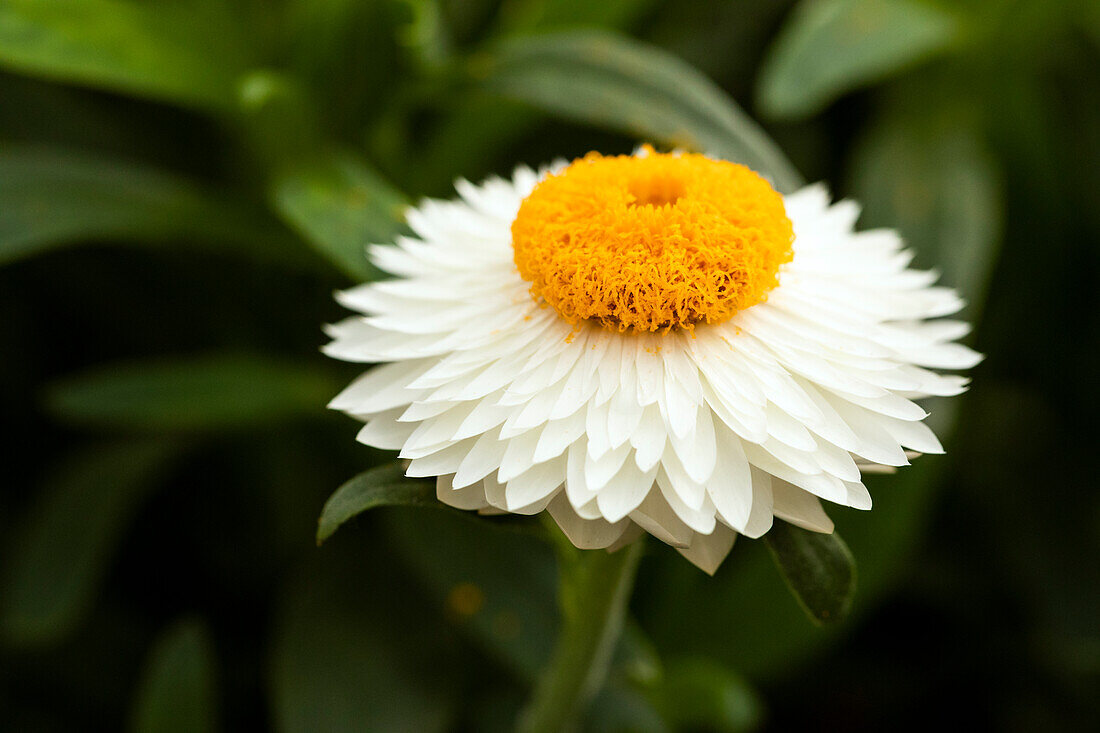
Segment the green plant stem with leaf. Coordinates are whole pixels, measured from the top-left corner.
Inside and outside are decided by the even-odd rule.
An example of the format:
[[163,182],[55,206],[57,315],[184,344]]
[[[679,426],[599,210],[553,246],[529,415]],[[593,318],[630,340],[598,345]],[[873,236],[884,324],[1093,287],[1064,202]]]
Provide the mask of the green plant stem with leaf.
[[522,733],[551,733],[571,729],[605,681],[615,647],[621,633],[639,561],[644,548],[644,542],[640,539],[613,553],[596,550],[576,550],[554,525],[549,533],[555,539],[559,563],[559,586],[562,624],[551,660],[536,684],[532,697],[520,716],[517,728]]

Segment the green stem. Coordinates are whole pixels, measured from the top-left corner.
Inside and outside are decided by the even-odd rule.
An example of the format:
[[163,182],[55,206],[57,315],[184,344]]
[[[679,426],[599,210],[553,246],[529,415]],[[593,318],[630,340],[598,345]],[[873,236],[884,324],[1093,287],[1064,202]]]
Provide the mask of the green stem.
[[571,547],[559,553],[562,624],[550,664],[539,679],[532,697],[519,719],[517,729],[522,733],[557,733],[569,730],[604,683],[615,647],[621,632],[643,543],[640,539],[614,553],[599,551],[577,551]]

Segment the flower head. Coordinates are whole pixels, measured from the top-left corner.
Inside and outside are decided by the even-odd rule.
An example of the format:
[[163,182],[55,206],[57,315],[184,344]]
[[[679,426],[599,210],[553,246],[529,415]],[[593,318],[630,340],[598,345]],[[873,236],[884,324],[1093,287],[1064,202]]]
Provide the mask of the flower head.
[[358,439],[375,447],[400,450],[410,476],[437,477],[438,499],[452,506],[489,513],[535,514],[546,509],[577,547],[606,549],[647,530],[708,572],[716,570],[738,533],[757,538],[769,529],[775,516],[814,531],[833,531],[820,499],[866,510],[872,503],[860,475],[867,468],[908,464],[907,451],[943,452],[913,398],[961,393],[966,380],[931,370],[973,367],[981,356],[954,341],[968,332],[965,322],[931,319],[957,312],[963,305],[953,290],[933,286],[936,274],[907,269],[911,256],[893,230],[853,231],[859,208],[851,202],[832,203],[819,185],[782,197],[761,177],[740,165],[690,154],[659,154],[645,147],[633,156],[590,156],[540,174],[521,166],[510,181],[493,178],[478,186],[460,180],[456,201],[426,201],[408,214],[414,236],[370,248],[374,263],[397,277],[341,292],[339,302],[361,313],[330,327],[327,354],[350,361],[380,362],[341,393],[330,405],[367,422]]

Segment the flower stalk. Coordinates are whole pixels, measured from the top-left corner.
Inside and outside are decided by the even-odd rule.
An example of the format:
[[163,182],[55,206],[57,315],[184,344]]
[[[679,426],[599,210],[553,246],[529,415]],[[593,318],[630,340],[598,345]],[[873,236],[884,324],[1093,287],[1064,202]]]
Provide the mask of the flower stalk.
[[561,538],[558,546],[562,624],[550,663],[538,681],[532,696],[519,718],[517,730],[523,733],[556,733],[572,729],[606,679],[615,647],[621,634],[638,564],[645,543],[640,539],[613,553],[595,550],[576,550],[556,531],[552,534]]

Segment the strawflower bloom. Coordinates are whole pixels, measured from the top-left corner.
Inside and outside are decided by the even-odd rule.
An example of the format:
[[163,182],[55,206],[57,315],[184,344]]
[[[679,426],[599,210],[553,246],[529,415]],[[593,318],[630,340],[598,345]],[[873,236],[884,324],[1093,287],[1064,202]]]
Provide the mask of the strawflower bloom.
[[970,368],[981,356],[954,341],[969,332],[965,322],[942,319],[964,305],[952,289],[934,286],[936,273],[907,269],[912,257],[894,230],[854,231],[859,209],[853,202],[832,203],[821,185],[781,197],[765,179],[744,166],[695,154],[659,154],[644,146],[632,157],[595,154],[539,172],[520,166],[511,180],[458,181],[455,201],[426,200],[407,214],[414,236],[369,249],[374,264],[396,277],[338,293],[340,303],[360,313],[330,327],[326,353],[341,360],[384,363],[367,371],[330,404],[366,423],[358,440],[378,448],[400,450],[410,477],[436,477],[438,500],[454,507],[486,513],[549,514],[578,548],[615,548],[646,531],[712,574],[729,551],[737,534],[761,537],[777,517],[815,532],[833,531],[820,499],[865,510],[872,504],[862,472],[907,464],[912,452],[943,452],[914,399],[959,394],[967,380],[931,370]]

